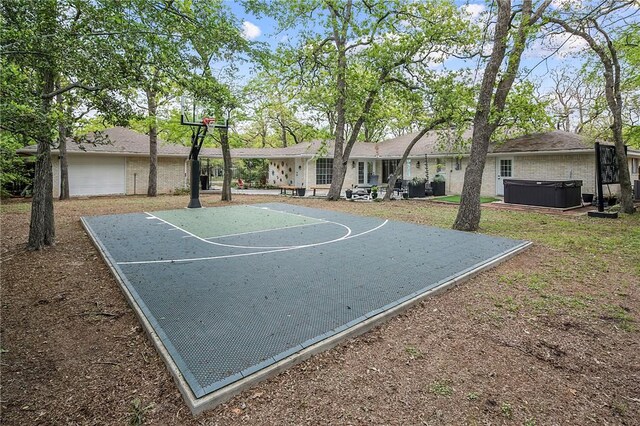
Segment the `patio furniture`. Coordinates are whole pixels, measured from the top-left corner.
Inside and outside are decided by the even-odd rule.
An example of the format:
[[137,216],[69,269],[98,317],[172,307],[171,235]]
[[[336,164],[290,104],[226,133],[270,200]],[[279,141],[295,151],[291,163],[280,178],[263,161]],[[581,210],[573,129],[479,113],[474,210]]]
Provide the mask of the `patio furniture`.
[[368,200],[370,199],[371,187],[374,185],[366,184],[358,184],[360,185],[356,185],[352,191],[352,200],[362,200],[360,199]]

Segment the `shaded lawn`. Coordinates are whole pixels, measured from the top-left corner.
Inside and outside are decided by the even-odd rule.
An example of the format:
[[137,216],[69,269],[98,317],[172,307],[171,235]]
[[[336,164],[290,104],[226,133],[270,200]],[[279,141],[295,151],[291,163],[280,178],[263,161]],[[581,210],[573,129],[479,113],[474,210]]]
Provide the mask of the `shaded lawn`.
[[[460,203],[460,195],[452,195],[448,196],[438,197],[434,198],[435,201],[446,202],[458,204]],[[480,203],[489,203],[500,200],[498,198],[490,197],[480,197]]]

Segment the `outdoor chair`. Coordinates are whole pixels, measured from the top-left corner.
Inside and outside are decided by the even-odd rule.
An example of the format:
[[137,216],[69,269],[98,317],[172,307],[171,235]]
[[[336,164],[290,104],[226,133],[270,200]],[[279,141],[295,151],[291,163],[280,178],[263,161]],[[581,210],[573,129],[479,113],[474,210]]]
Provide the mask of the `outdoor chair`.
[[406,186],[405,182],[408,182],[401,179],[396,179],[395,184],[393,190],[398,196],[403,192],[406,190]]

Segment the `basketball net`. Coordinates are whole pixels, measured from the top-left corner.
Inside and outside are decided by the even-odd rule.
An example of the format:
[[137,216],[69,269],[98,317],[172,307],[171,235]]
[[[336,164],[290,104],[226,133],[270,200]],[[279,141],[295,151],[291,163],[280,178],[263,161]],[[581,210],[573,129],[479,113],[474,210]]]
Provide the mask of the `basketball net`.
[[215,124],[216,122],[215,117],[206,117],[202,119],[202,123],[210,130],[214,128],[215,128]]

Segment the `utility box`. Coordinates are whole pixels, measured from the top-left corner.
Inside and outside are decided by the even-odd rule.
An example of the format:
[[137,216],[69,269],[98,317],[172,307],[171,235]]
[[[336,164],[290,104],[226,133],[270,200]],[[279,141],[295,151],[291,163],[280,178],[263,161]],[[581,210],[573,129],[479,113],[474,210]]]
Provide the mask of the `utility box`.
[[578,180],[548,181],[534,180],[504,179],[504,202],[506,203],[558,208],[566,208],[580,206],[582,205],[581,193],[582,181]]

